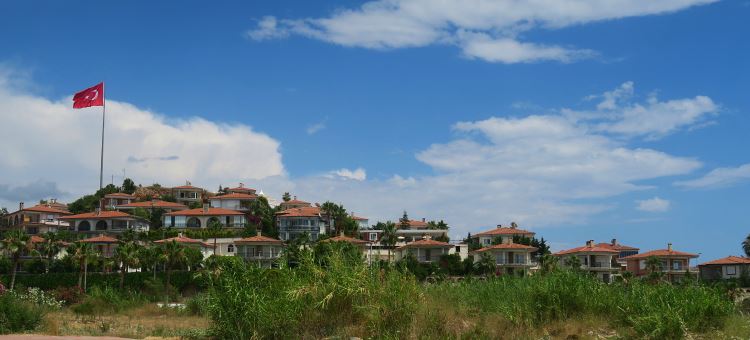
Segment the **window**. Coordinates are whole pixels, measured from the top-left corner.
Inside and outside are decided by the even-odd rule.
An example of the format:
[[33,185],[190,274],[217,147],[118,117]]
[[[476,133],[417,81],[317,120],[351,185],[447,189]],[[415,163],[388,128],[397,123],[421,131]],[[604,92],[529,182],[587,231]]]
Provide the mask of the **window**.
[[456,253],[460,253],[460,246],[455,246],[455,251]]
[[489,238],[485,238],[484,240],[483,238],[483,242],[485,245],[489,245],[491,244],[491,240]]
[[729,275],[736,275],[737,269],[736,271],[736,266],[726,266],[726,274]]
[[673,270],[682,270],[682,261],[680,260],[676,260],[678,261],[673,261]]
[[377,240],[377,233],[369,233],[369,239],[370,241],[374,241]]
[[106,231],[107,229],[107,222],[103,220],[101,220],[96,223],[96,230],[101,231]]
[[199,219],[194,217],[191,217],[191,218],[187,220],[187,227],[190,228],[199,228],[201,227],[201,223]]
[[227,249],[228,253],[233,253],[234,251],[234,246],[233,244],[229,244]]
[[89,222],[87,221],[83,221],[79,223],[78,227],[78,231],[89,231],[91,230],[91,226]]
[[645,269],[646,265],[645,267],[645,260],[640,260],[639,263],[639,267],[641,270]]
[[189,194],[189,198],[194,199],[198,198],[197,197],[197,193],[195,192],[190,192]]

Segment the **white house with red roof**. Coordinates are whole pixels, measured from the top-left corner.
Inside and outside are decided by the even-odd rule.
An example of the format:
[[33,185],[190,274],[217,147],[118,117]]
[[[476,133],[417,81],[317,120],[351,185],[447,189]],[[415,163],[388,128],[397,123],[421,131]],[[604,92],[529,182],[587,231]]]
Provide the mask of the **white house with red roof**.
[[192,209],[186,210],[174,211],[163,215],[163,226],[180,229],[185,228],[207,228],[211,223],[216,222],[221,223],[226,228],[243,228],[247,223],[247,218],[245,213],[235,210],[220,208],[214,208],[210,207],[206,204],[201,208]]
[[503,275],[527,275],[531,270],[537,266],[537,263],[533,261],[533,255],[538,249],[534,247],[526,245],[514,243],[511,238],[506,238],[503,243],[487,246],[472,252],[473,259],[474,263],[478,263],[485,254],[489,254],[495,262],[496,268],[496,274]]
[[55,232],[61,229],[66,229],[70,224],[66,221],[61,219],[61,217],[72,215],[68,211],[59,209],[49,204],[40,204],[30,207],[25,207],[23,202],[19,202],[19,210],[2,217],[5,221],[4,225],[8,228],[20,228],[29,234],[35,234],[49,232]]
[[158,245],[160,245],[171,242],[175,242],[182,245],[200,250],[204,258],[210,257],[213,253],[213,246],[201,240],[193,239],[179,234],[178,236],[170,238],[158,240],[153,242]]
[[518,228],[514,222],[509,226],[497,225],[497,228],[471,235],[471,239],[477,241],[481,248],[492,245],[497,238],[501,239],[499,243],[504,243],[506,239],[511,239],[517,236],[532,238],[536,235],[534,232],[529,231]]
[[395,249],[395,258],[397,261],[405,258],[410,255],[414,256],[417,261],[421,263],[430,263],[439,261],[439,260],[442,255],[449,255],[453,246],[449,243],[432,240],[428,235],[424,239],[408,243]]
[[142,231],[148,231],[150,226],[149,222],[142,218],[118,211],[102,211],[98,209],[92,212],[66,216],[59,218],[70,223],[70,230],[75,232],[89,234],[114,233],[121,233],[127,230]]
[[244,183],[239,183],[239,187],[229,188],[226,189],[227,193],[231,194],[232,193],[245,194],[252,195],[256,195],[256,189],[250,188],[245,186]]
[[280,239],[286,241],[294,239],[304,234],[308,235],[311,241],[316,241],[320,235],[326,234],[326,231],[333,228],[333,223],[329,226],[329,221],[321,215],[321,211],[319,207],[307,206],[302,207],[288,208],[276,213],[276,221],[279,232]]
[[743,275],[750,275],[750,258],[737,256],[730,256],[703,263],[698,265],[701,280],[712,281],[734,279],[738,279]]
[[259,198],[256,194],[233,192],[230,193],[221,195],[214,196],[209,198],[210,206],[214,208],[221,208],[234,210],[246,212],[250,212],[250,205]]
[[677,282],[683,279],[687,273],[693,274],[697,274],[696,270],[690,268],[690,260],[700,256],[697,254],[674,250],[671,243],[669,243],[666,249],[653,250],[624,258],[626,262],[626,270],[632,273],[636,276],[642,276],[650,274],[646,262],[648,258],[653,257],[657,258],[660,263],[658,270],[662,273],[669,282]]
[[301,208],[311,207],[312,205],[311,203],[297,199],[297,195],[296,197],[295,195],[293,199],[288,201],[284,201],[279,204],[280,209],[283,211],[288,209]]
[[140,208],[150,210],[160,209],[168,212],[186,210],[189,208],[181,203],[171,202],[155,199],[147,201],[133,202],[125,204],[115,206],[115,209],[121,211],[131,211]]
[[272,267],[275,261],[279,259],[284,249],[284,245],[283,241],[269,237],[263,236],[259,232],[256,236],[245,238],[235,241],[236,251],[236,255],[248,262],[253,262],[263,267],[268,268]]
[[588,272],[594,275],[601,280],[608,283],[612,282],[612,276],[620,272],[619,266],[612,266],[614,257],[618,255],[618,251],[606,247],[602,247],[595,245],[593,240],[588,240],[585,246],[559,251],[553,255],[559,258],[561,265],[565,265],[571,257],[577,257],[581,265],[580,269]]
[[595,246],[614,250],[619,253],[614,257],[615,262],[620,265],[621,269],[625,270],[626,263],[623,259],[626,257],[638,254],[640,249],[635,247],[624,245],[619,243],[617,239],[612,239],[610,243],[599,243]]
[[185,185],[173,187],[171,191],[177,202],[181,203],[188,206],[202,203],[204,189],[197,187],[193,186],[188,180]]
[[94,249],[102,256],[106,258],[109,258],[113,256],[115,251],[119,244],[119,240],[113,237],[101,234],[101,235],[83,239],[76,242],[91,244]]

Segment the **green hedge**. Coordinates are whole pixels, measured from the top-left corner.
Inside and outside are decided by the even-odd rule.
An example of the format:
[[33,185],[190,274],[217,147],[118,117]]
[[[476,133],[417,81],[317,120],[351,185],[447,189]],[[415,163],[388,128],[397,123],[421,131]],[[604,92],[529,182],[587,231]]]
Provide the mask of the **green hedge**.
[[[30,274],[18,273],[16,279],[16,287],[37,287],[44,290],[52,290],[59,287],[73,287],[77,285],[78,281],[78,273],[62,273]],[[171,282],[172,286],[181,291],[187,288],[203,288],[202,282],[194,278],[194,272],[180,271],[176,271],[171,273]],[[99,286],[119,287],[120,273],[88,273],[87,282],[88,287]],[[145,272],[133,272],[126,274],[124,284],[126,289],[137,290],[145,289],[144,282],[153,278],[153,273]],[[8,288],[11,277],[10,275],[0,275],[0,280]],[[157,278],[165,282],[165,272],[157,272]]]

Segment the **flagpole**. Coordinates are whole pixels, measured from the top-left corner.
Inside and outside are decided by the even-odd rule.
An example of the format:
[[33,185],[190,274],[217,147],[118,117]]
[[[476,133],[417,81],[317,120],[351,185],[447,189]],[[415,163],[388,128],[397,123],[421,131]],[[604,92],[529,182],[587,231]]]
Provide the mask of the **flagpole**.
[[104,135],[105,121],[106,103],[106,99],[102,104],[102,132],[101,136],[102,136],[101,146],[100,167],[100,189],[104,188],[103,187],[103,165],[104,143]]

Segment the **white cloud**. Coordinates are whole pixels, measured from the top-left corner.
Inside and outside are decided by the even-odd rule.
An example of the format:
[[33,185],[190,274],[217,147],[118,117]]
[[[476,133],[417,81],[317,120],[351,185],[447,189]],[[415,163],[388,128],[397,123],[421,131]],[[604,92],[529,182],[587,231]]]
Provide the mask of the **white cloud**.
[[359,168],[352,170],[345,168],[340,169],[332,171],[328,173],[328,177],[334,178],[338,178],[351,180],[362,181],[366,180],[367,176],[366,177],[366,172],[363,168]]
[[[188,180],[211,189],[223,184],[283,175],[284,169],[278,141],[241,123],[219,123],[197,117],[178,119],[168,117],[110,98],[107,102],[107,114],[104,177],[108,183],[111,174],[117,174],[121,183],[122,169],[126,169],[127,175],[144,184],[158,182],[164,185],[176,185]],[[0,120],[3,128],[0,134],[0,147],[3,155],[0,159],[0,191],[7,193],[0,200],[1,205],[15,206],[20,199],[30,199],[19,193],[30,186],[34,187],[35,200],[60,195],[60,200],[69,200],[98,188],[101,121],[101,108],[72,109],[71,97],[54,100],[43,98],[13,86],[12,78],[0,77]],[[39,190],[33,183],[44,183],[48,190]]]
[[638,210],[649,212],[665,212],[669,210],[671,205],[669,200],[662,199],[658,197],[652,197],[654,198],[643,200],[637,200],[636,202]]
[[[633,90],[627,89],[611,96],[620,98],[611,105],[597,109],[598,103],[592,103],[595,108],[582,114],[565,113],[512,117],[494,117],[477,121],[457,122],[452,129],[458,134],[453,140],[434,144],[416,154],[416,159],[431,167],[433,174],[407,177],[398,174],[386,179],[370,179],[362,181],[346,181],[331,177],[312,177],[295,180],[294,193],[312,200],[325,200],[331,197],[374,222],[378,220],[396,220],[405,209],[412,218],[444,219],[455,228],[451,233],[462,236],[481,227],[514,221],[531,228],[569,225],[584,222],[593,216],[614,207],[606,199],[630,192],[651,190],[652,186],[642,185],[642,181],[691,173],[702,165],[697,159],[674,156],[658,150],[630,146],[629,141],[598,127],[602,119],[614,124],[626,119],[618,110],[629,105]],[[681,123],[676,129],[689,127]],[[635,86],[628,82],[625,88]]]
[[311,125],[306,128],[306,131],[308,135],[312,135],[324,129],[325,129],[326,126],[324,122],[320,122]]
[[737,183],[750,180],[750,164],[745,164],[738,167],[727,167],[714,169],[704,176],[696,179],[684,181],[679,181],[675,183],[676,185],[688,188],[714,188],[727,187]]
[[355,9],[338,9],[328,17],[278,20],[274,17],[265,17],[256,27],[247,33],[259,41],[268,37],[284,37],[292,33],[344,46],[380,49],[419,47],[437,44],[452,44],[460,47],[465,55],[493,62],[511,63],[550,60],[567,62],[594,55],[591,51],[519,41],[519,34],[535,29],[554,29],[600,21],[673,12],[693,6],[711,3],[717,0],[666,0],[644,1],[616,0],[579,0],[562,2],[555,0],[525,1],[499,0],[376,0],[367,2]]

